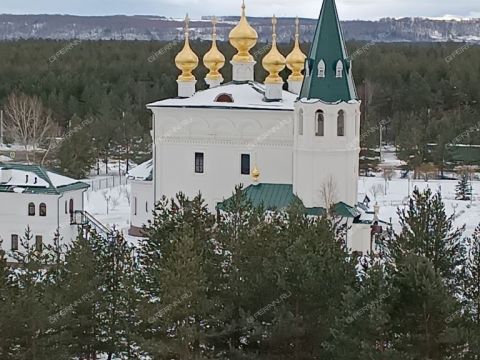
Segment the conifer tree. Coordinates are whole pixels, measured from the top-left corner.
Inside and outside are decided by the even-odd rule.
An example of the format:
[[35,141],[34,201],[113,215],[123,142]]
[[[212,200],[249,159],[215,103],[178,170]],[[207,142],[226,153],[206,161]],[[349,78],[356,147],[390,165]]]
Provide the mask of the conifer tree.
[[218,318],[221,309],[215,307],[220,303],[215,300],[221,272],[220,263],[216,258],[213,234],[214,216],[210,214],[200,195],[191,200],[180,194],[169,202],[165,199],[157,205],[153,222],[146,229],[148,239],[144,242],[140,254],[142,269],[142,288],[144,292],[142,322],[145,335],[144,348],[157,359],[185,359],[183,358],[200,359],[206,358],[212,349],[207,340],[213,338],[217,323],[210,317]]
[[84,120],[75,115],[70,121],[70,127],[64,138],[57,148],[56,156],[59,162],[59,166],[62,172],[66,175],[78,179],[86,177],[89,173],[95,161],[95,156],[92,138],[89,134],[90,130],[89,128],[93,122],[92,118],[88,118]]
[[468,330],[469,334],[468,348],[469,352],[468,359],[476,359],[480,358],[480,224],[474,232],[469,249],[469,254],[465,269],[467,276],[465,286],[464,297],[466,304],[465,321],[465,325]]
[[455,229],[453,216],[446,216],[445,207],[440,193],[433,194],[429,188],[422,193],[416,188],[407,208],[399,210],[401,231],[390,244],[390,255],[393,255],[393,263],[398,263],[405,257],[411,254],[422,256],[430,260],[433,267],[446,282],[452,293],[458,293],[459,279],[460,274],[459,269],[465,261],[465,244],[462,238],[464,227]]
[[97,258],[95,270],[100,276],[97,309],[96,307],[99,330],[97,337],[99,344],[99,351],[106,353],[108,360],[118,357],[129,359],[137,357],[136,331],[137,319],[137,298],[135,273],[136,269],[134,261],[135,254],[121,233],[114,229],[108,237],[103,237],[95,233],[91,234],[89,239],[92,243],[92,249]]
[[98,337],[100,333],[100,326],[97,314],[98,304],[100,298],[102,279],[101,274],[97,270],[98,259],[89,240],[81,234],[71,245],[66,253],[62,275],[58,285],[58,298],[55,314],[50,316],[49,321],[56,326],[61,334],[62,345],[66,347],[71,357],[93,359],[99,346]]
[[21,358],[41,360],[55,358],[63,358],[66,353],[64,348],[59,346],[55,338],[50,335],[53,330],[49,318],[55,311],[46,294],[48,286],[53,280],[48,268],[54,258],[48,248],[38,249],[32,242],[33,236],[28,228],[20,241],[20,249],[12,253],[13,260],[19,263],[19,268],[11,275],[11,284],[12,288],[10,301],[15,305],[11,307],[11,314],[13,321],[10,328],[13,346],[8,353],[12,359]]
[[410,359],[448,359],[459,354],[466,345],[460,334],[457,321],[451,321],[452,317],[459,309],[459,303],[451,294],[443,279],[440,271],[435,269],[433,261],[424,256],[408,254],[397,264],[397,270],[393,277],[392,285],[394,289],[390,303],[389,317],[391,328],[390,339],[392,351],[395,358]]
[[472,194],[472,189],[471,184],[468,179],[468,175],[467,174],[463,174],[456,187],[456,199],[458,200],[462,200],[466,201],[467,200],[471,200]]

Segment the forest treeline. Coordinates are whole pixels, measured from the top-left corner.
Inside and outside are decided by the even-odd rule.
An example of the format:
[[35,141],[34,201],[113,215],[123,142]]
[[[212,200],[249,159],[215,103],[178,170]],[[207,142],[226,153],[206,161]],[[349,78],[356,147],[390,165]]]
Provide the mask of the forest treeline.
[[117,234],[107,238],[85,232],[67,248],[60,246],[62,239],[56,239],[56,245],[39,251],[28,231],[19,250],[8,254],[18,260],[18,267],[8,267],[4,253],[0,254],[0,356],[1,360],[100,359],[140,359],[173,360],[197,359],[304,360],[316,359],[361,360],[367,359],[386,360],[426,359],[435,360],[474,360],[480,357],[480,225],[471,239],[464,236],[464,229],[453,227],[454,217],[447,217],[440,193],[414,191],[408,206],[400,212],[400,234],[375,242],[378,254],[372,257],[349,253],[345,247],[345,228],[326,217],[318,219],[307,217],[301,203],[292,205],[285,213],[270,214],[266,222],[264,210],[252,207],[238,188],[222,214],[210,213],[201,198],[187,199],[182,194],[171,200],[164,199],[158,203],[153,221],[145,228],[145,241],[135,247]]
[[[46,107],[52,111],[55,120],[66,133],[76,125],[87,121],[89,125],[69,136],[56,153],[63,156],[59,165],[65,172],[79,176],[74,170],[86,168],[82,164],[97,158],[132,157],[137,162],[148,158],[150,149],[150,115],[145,105],[150,102],[176,96],[176,79],[179,72],[174,65],[174,57],[181,50],[182,42],[100,41],[77,41],[68,42],[31,40],[0,43],[0,106],[4,106],[12,91],[40,97]],[[441,161],[445,147],[460,136],[463,144],[480,144],[480,108],[480,47],[475,45],[452,43],[369,43],[349,42],[347,46],[353,59],[353,70],[359,96],[362,101],[362,143],[365,148],[378,144],[378,128],[384,123],[384,140],[398,146],[400,157],[407,160],[414,156],[413,167],[425,161]],[[262,82],[266,76],[260,65],[262,57],[269,51],[269,44],[259,44],[251,51],[257,62],[255,79]],[[210,47],[209,41],[192,41],[192,46],[201,60]],[[205,88],[204,78],[207,70],[201,64],[194,72],[198,80],[198,88]],[[218,46],[229,60],[235,51],[228,43],[222,42]],[[439,154],[433,156],[425,149],[428,143],[438,143]],[[228,60],[222,72],[227,82],[231,80],[231,66]],[[291,49],[291,45],[280,44],[280,50],[286,55]],[[282,74],[285,80],[289,74],[286,69]],[[304,43],[303,48],[306,53],[309,45]],[[82,157],[77,153],[89,153]]]

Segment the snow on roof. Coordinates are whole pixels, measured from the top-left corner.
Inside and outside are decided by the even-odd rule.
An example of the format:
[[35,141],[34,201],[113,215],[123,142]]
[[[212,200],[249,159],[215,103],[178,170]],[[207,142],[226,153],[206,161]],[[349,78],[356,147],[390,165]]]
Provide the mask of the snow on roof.
[[68,177],[67,177],[51,172],[47,171],[47,174],[50,179],[50,180],[55,187],[59,187],[74,184],[78,182],[79,181]]
[[5,186],[18,186],[39,187],[43,187],[47,188],[50,186],[49,183],[41,178],[33,172],[18,170],[8,169],[4,169],[0,168],[0,182]]
[[[229,83],[216,87],[198,92],[189,98],[173,98],[155,102],[147,105],[148,108],[161,107],[206,107],[256,109],[277,110],[290,111],[294,111],[294,105],[297,95],[283,90],[283,100],[277,101],[265,101],[264,97],[265,89],[265,85],[254,82],[249,82],[247,83]],[[230,95],[233,99],[233,102],[221,102],[215,101],[218,96],[224,94]]]
[[[62,192],[88,188],[89,184],[48,171],[39,165],[34,165],[11,163],[0,164],[0,192],[25,192],[38,193],[59,194]],[[21,187],[23,191],[19,190]]]
[[128,172],[128,176],[130,179],[139,180],[151,180],[152,178],[153,166],[153,160],[151,159],[139,165],[130,171]]
[[13,160],[13,159],[10,158],[10,157],[2,155],[0,155],[0,162],[9,162]]

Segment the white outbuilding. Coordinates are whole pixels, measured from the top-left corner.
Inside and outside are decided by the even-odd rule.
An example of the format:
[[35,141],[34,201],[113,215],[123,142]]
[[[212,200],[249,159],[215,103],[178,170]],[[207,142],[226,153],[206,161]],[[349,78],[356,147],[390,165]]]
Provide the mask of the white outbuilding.
[[53,244],[57,232],[60,236],[60,243],[68,243],[78,235],[78,228],[75,224],[75,214],[84,210],[84,192],[90,187],[86,183],[48,171],[41,166],[10,163],[0,163],[0,240],[2,240],[2,250],[7,251],[21,249],[21,240],[29,228],[32,242],[30,246],[34,245],[39,251],[47,244]]

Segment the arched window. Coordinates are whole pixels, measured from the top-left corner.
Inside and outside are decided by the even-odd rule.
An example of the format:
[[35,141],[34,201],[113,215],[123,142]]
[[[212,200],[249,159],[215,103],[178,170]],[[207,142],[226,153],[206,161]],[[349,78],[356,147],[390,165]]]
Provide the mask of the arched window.
[[39,207],[39,214],[41,217],[45,217],[47,214],[47,208],[45,203],[41,203]]
[[298,116],[298,133],[299,135],[303,135],[303,109],[300,109]]
[[340,59],[337,63],[336,68],[336,77],[338,78],[342,78],[343,74],[343,70],[344,68],[343,63]]
[[324,136],[324,114],[322,110],[318,110],[316,113],[315,130],[315,135],[318,136]]
[[345,136],[345,114],[343,110],[341,110],[338,112],[337,123],[337,136]]
[[318,77],[321,78],[325,78],[325,63],[323,59],[321,59],[318,64]]
[[231,94],[222,93],[224,94],[220,94],[216,97],[215,102],[233,103],[234,101],[234,100]]
[[137,215],[137,199],[135,196],[134,201],[134,215]]
[[30,204],[29,202],[28,209],[28,215],[31,216],[35,216],[35,205],[32,201]]
[[147,203],[146,201],[145,206],[146,213],[148,213],[148,201]]
[[64,208],[65,214],[68,214],[68,202],[69,201],[65,200]]

